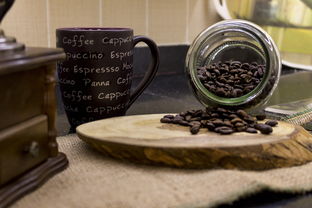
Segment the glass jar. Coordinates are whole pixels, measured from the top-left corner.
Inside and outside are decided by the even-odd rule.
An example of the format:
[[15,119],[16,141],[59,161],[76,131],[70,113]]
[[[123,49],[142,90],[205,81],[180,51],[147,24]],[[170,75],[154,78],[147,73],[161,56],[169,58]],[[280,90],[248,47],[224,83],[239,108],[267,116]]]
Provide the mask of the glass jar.
[[[258,26],[250,22],[242,20],[226,20],[217,23],[208,28],[198,35],[189,48],[186,59],[186,70],[190,84],[197,99],[205,106],[233,107],[243,109],[256,108],[266,103],[272,94],[278,83],[281,69],[281,62],[279,53],[277,48],[270,36],[262,29]],[[201,81],[198,75],[198,70],[216,63],[232,62],[237,61],[244,63],[256,63],[262,65],[265,69],[262,78],[257,81],[257,85],[249,92],[236,97],[227,97],[218,95],[209,90],[204,85]]]

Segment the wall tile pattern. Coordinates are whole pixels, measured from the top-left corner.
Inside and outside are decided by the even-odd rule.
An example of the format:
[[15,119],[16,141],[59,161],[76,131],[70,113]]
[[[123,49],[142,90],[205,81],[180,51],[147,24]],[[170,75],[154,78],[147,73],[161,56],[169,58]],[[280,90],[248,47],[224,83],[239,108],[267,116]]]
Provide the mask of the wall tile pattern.
[[7,35],[16,37],[19,42],[23,42],[28,46],[51,47],[55,47],[55,29],[62,27],[130,27],[134,29],[134,33],[151,37],[160,45],[187,44],[191,43],[198,33],[210,25],[220,20],[215,11],[211,0],[110,0],[29,0],[17,0],[3,21],[1,27]]

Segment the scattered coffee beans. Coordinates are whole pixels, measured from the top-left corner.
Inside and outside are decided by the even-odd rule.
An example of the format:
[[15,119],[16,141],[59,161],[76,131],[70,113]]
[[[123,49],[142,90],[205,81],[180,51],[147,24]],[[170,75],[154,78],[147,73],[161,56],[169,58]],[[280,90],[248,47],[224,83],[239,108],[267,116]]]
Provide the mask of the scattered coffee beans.
[[260,82],[265,72],[265,66],[259,64],[255,62],[249,63],[242,63],[238,61],[227,61],[223,63],[220,62],[209,65],[205,67],[201,67],[197,69],[197,75],[202,84],[211,92],[221,97],[232,98],[243,96],[253,90]]
[[257,130],[254,128],[249,127],[249,128],[246,129],[246,132],[251,133],[257,133]]
[[266,115],[264,114],[258,114],[260,115],[256,115],[257,120],[263,121],[262,120],[266,119]]
[[[205,110],[192,110],[180,113],[176,115],[166,115],[160,119],[160,122],[165,123],[171,123],[190,127],[190,132],[193,134],[197,134],[201,128],[206,128],[210,131],[216,132],[222,134],[231,134],[235,132],[257,133],[258,129],[262,134],[269,134],[273,131],[272,126],[276,126],[278,121],[270,120],[263,124],[257,122],[257,118],[253,117],[243,110],[232,110],[221,108],[208,108]],[[261,116],[260,120],[263,118]]]
[[261,132],[263,134],[270,134],[273,130],[271,126],[266,124],[257,124],[256,123],[255,128]]
[[273,127],[277,125],[279,123],[277,121],[273,120],[268,120],[270,121],[266,121],[265,124],[270,126]]

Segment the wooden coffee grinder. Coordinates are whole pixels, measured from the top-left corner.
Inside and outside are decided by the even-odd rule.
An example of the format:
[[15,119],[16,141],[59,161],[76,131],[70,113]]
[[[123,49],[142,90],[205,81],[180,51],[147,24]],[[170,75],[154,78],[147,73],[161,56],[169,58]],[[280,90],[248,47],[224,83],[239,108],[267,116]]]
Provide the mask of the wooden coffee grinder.
[[[0,147],[0,207],[6,207],[27,193],[34,190],[52,176],[66,168],[68,164],[66,156],[62,153],[58,152],[58,146],[56,142],[56,132],[55,125],[56,109],[55,86],[55,75],[56,61],[65,58],[65,55],[61,49],[35,48],[26,47],[22,44],[16,42],[14,38],[5,36],[2,30],[0,32]],[[13,3],[13,0],[0,0],[0,22]]]

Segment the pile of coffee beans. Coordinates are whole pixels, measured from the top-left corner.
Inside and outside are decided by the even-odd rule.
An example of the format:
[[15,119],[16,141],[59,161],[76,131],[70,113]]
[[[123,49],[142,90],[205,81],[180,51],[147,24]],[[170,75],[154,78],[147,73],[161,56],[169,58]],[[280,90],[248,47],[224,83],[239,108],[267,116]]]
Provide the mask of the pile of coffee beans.
[[170,123],[185,126],[189,126],[191,134],[197,134],[201,128],[205,128],[211,131],[216,132],[222,134],[231,134],[235,132],[239,132],[258,133],[259,130],[263,134],[269,134],[273,131],[272,127],[277,126],[278,122],[274,120],[270,120],[263,123],[258,123],[259,120],[264,120],[266,116],[261,115],[254,117],[249,114],[243,110],[232,110],[221,108],[208,108],[205,110],[192,110],[180,113],[176,115],[166,115],[162,118],[161,118],[160,122],[165,123]]
[[265,66],[255,62],[249,63],[242,63],[238,61],[227,61],[215,63],[204,67],[199,67],[197,70],[197,75],[202,84],[211,92],[221,97],[229,98],[233,98],[243,96],[251,91],[260,83],[263,76],[265,72]]

